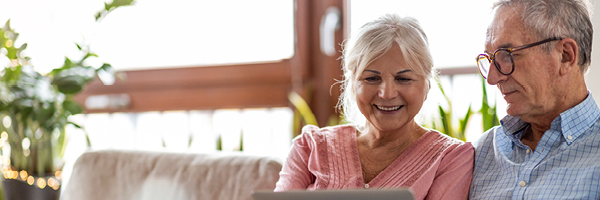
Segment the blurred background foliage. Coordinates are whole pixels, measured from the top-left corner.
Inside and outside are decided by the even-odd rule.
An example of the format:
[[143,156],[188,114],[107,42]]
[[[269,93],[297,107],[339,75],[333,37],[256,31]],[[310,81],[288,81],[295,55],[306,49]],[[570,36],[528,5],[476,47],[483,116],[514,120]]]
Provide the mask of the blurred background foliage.
[[[90,58],[98,56],[89,50],[89,44],[75,44],[82,56],[75,60],[65,57],[64,64],[43,75],[35,71],[31,63],[31,59],[23,54],[27,46],[26,42],[17,48],[17,40],[19,35],[10,25],[10,19],[0,30],[0,54],[5,57],[0,60],[7,61],[0,73],[0,129],[2,144],[10,146],[10,153],[2,151],[4,158],[4,164],[10,166],[11,170],[24,171],[31,175],[44,176],[60,169],[62,165],[61,158],[64,154],[65,142],[65,127],[70,124],[80,127],[68,120],[69,116],[82,113],[82,107],[73,100],[73,96],[81,91],[83,87],[97,76],[106,84],[114,81],[114,73],[110,64],[105,63],[98,66],[91,66],[86,61]],[[105,3],[105,7],[95,15],[97,24],[109,13],[118,7],[131,5],[134,0],[116,0],[111,3]],[[50,52],[52,47],[47,47]]]
[[444,90],[442,85],[438,79],[438,86],[443,96],[447,106],[445,107],[440,103],[438,106],[439,114],[423,125],[426,127],[435,129],[447,135],[461,140],[466,142],[466,129],[472,114],[478,113],[481,114],[483,132],[499,124],[499,120],[497,114],[497,107],[495,101],[493,107],[489,104],[486,86],[486,81],[481,77],[482,98],[481,102],[482,106],[479,111],[473,111],[470,104],[465,115],[457,119],[455,118],[456,114],[453,113],[453,109],[452,102]]

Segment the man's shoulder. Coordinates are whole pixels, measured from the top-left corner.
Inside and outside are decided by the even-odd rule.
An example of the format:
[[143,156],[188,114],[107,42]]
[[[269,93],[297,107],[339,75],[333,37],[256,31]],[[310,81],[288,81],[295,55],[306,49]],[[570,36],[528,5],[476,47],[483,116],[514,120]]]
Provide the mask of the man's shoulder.
[[473,147],[474,147],[476,151],[480,151],[484,148],[488,148],[493,147],[494,141],[495,138],[501,128],[501,126],[496,126],[484,132],[477,141],[473,142]]

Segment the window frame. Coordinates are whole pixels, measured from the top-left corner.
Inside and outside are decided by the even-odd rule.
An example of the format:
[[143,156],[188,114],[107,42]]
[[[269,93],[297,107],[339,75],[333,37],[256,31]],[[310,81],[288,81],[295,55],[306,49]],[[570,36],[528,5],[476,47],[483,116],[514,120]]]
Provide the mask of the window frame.
[[292,107],[288,99],[288,94],[294,90],[306,99],[315,114],[320,125],[326,125],[329,118],[338,116],[334,108],[339,96],[339,86],[332,87],[336,80],[341,79],[341,47],[336,45],[336,54],[329,56],[320,52],[319,45],[319,25],[326,9],[332,6],[338,7],[341,12],[342,26],[335,34],[335,44],[341,44],[346,37],[348,21],[347,12],[347,2],[343,0],[295,0],[294,5],[294,55],[290,58],[279,61],[245,64],[202,66],[179,68],[122,71],[118,72],[123,79],[117,79],[113,85],[104,85],[98,78],[85,87],[83,91],[74,98],[83,106],[88,97],[99,95],[118,95],[127,94],[130,100],[129,105],[124,107],[108,109],[89,109],[84,107],[84,113],[165,111],[170,110],[204,110],[238,108],[279,107]]

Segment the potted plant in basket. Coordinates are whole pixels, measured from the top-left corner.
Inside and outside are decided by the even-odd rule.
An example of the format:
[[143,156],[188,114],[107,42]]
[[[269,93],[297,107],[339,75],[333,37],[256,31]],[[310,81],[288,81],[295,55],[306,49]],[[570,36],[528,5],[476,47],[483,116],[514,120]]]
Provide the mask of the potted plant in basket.
[[[81,58],[74,61],[66,57],[63,66],[54,69],[47,74],[42,75],[34,70],[30,63],[30,58],[22,55],[28,44],[14,46],[19,34],[10,28],[10,19],[0,31],[0,62],[6,61],[6,65],[0,72],[0,146],[2,146],[3,178],[2,182],[4,193],[8,199],[58,199],[61,179],[60,173],[61,163],[60,157],[63,155],[65,139],[65,127],[69,124],[77,125],[68,121],[69,116],[82,113],[83,109],[73,100],[73,96],[82,90],[84,86],[98,75],[102,74],[109,77],[113,75],[111,65],[106,63],[100,66],[90,66],[86,64],[86,59],[98,56],[90,52],[88,46],[76,45],[82,54]],[[111,4],[106,4],[104,9],[96,14],[96,22],[98,22],[111,11],[118,7],[132,4],[133,0],[114,0]]]

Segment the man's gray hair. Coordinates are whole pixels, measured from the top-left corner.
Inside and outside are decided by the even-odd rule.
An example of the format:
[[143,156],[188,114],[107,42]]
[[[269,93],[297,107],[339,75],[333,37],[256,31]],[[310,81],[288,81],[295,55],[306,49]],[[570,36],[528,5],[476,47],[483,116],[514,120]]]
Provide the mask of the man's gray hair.
[[[527,29],[532,30],[540,40],[554,37],[571,38],[575,40],[579,49],[579,65],[582,73],[586,73],[591,62],[591,57],[593,30],[590,18],[591,14],[591,4],[586,0],[499,0],[494,5],[494,10],[503,7],[511,7],[520,12],[523,23]],[[545,44],[544,47],[547,51],[551,51],[551,44]]]

